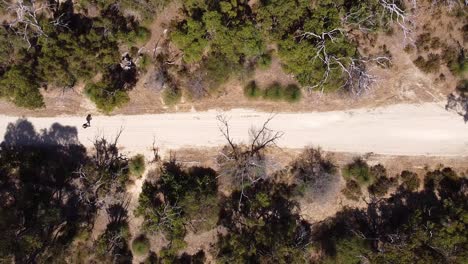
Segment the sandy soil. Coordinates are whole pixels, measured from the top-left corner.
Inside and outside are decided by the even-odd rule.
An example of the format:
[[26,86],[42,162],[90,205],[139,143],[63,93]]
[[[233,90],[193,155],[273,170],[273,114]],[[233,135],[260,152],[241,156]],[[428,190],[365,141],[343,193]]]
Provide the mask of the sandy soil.
[[[284,132],[284,136],[278,142],[280,147],[289,148],[301,148],[311,145],[319,146],[328,151],[366,153],[371,152],[380,154],[399,155],[458,156],[468,156],[468,126],[455,114],[444,110],[443,104],[427,103],[418,105],[395,105],[371,109],[360,109],[344,111],[298,113],[277,113],[270,123],[270,129]],[[227,117],[231,126],[231,136],[238,141],[247,141],[249,137],[248,131],[253,126],[260,126],[263,122],[274,114],[266,112],[259,112],[252,110],[237,109],[225,112],[216,111],[147,115],[94,116],[91,127],[84,130],[80,125],[85,122],[85,117],[69,116],[62,116],[50,118],[28,118],[37,130],[46,129],[55,123],[76,128],[80,142],[87,147],[92,147],[92,141],[99,136],[114,138],[119,130],[123,130],[118,144],[131,154],[142,153],[149,156],[154,139],[162,151],[190,146],[195,147],[211,147],[223,145],[225,141],[219,130],[219,123],[216,118],[220,113]],[[0,116],[0,134],[5,134],[8,123],[14,122],[18,117]]]

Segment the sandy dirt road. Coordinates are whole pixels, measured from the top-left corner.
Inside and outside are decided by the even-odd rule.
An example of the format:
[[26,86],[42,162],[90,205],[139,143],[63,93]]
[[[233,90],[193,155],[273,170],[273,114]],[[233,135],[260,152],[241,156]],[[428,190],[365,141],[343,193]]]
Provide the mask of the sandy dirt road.
[[[276,113],[269,127],[274,130],[283,131],[284,135],[279,142],[279,147],[296,148],[312,145],[331,151],[365,153],[369,152],[392,155],[461,156],[468,156],[468,124],[464,123],[460,117],[453,113],[445,111],[442,104],[428,103],[419,105],[394,105],[387,107],[372,109],[360,109],[345,111],[298,113]],[[93,116],[92,126],[86,129],[80,127],[85,121],[85,117],[65,116],[42,118],[25,118],[32,123],[37,131],[50,128],[54,123],[75,128],[81,143],[88,147],[92,146],[93,139],[102,135],[108,138],[114,138],[120,128],[124,129],[118,142],[125,152],[149,154],[154,138],[161,150],[175,149],[183,147],[212,147],[226,144],[219,130],[219,123],[216,118],[219,112],[215,111],[202,112],[167,114],[119,116]],[[253,126],[259,126],[273,114],[239,109],[221,113],[229,120],[232,136],[238,141],[247,141],[249,137],[248,130]],[[0,135],[4,135],[8,124],[16,121],[19,117],[0,116]]]

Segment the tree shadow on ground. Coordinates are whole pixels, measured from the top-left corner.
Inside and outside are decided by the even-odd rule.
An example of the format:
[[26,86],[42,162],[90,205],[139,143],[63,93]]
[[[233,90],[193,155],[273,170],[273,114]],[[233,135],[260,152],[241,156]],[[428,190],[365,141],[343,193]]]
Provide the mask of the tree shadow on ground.
[[345,208],[334,216],[314,226],[313,235],[314,241],[326,256],[334,257],[338,254],[337,242],[344,239],[359,238],[366,242],[374,252],[381,252],[382,245],[392,245],[410,239],[406,237],[408,229],[420,227],[418,223],[438,223],[450,215],[450,210],[446,208],[448,202],[457,205],[466,204],[468,179],[459,177],[450,167],[428,172],[425,177],[425,182],[423,190],[414,192],[408,190],[401,186],[397,189],[396,193],[385,199],[378,199],[374,198],[367,202],[367,207],[363,209]]
[[[4,256],[14,256],[16,261],[21,263],[36,262],[39,257],[47,257],[42,255],[50,245],[66,246],[83,225],[89,220],[86,206],[79,200],[77,186],[72,182],[78,175],[74,173],[80,165],[87,161],[86,148],[79,143],[76,128],[61,125],[56,123],[49,129],[37,132],[31,123],[25,119],[21,119],[9,124],[3,140],[0,146],[0,217],[6,221],[0,221],[0,229],[9,231],[0,233],[0,240],[7,241],[5,247],[0,248],[0,258]],[[57,253],[52,251],[48,254]]]

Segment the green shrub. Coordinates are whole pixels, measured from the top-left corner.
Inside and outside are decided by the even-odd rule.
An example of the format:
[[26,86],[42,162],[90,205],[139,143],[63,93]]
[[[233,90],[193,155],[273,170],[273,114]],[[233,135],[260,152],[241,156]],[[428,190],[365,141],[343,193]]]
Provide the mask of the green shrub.
[[150,247],[150,241],[143,235],[140,236],[133,240],[132,244],[132,248],[134,253],[139,256],[142,256],[148,254]]
[[200,194],[192,193],[188,193],[185,198],[181,200],[180,205],[183,208],[187,218],[191,221],[190,225],[193,229],[194,233],[198,233],[208,231],[216,227],[217,226],[219,209],[218,200],[216,194],[206,195],[202,195],[201,199]]
[[208,58],[204,59],[201,66],[201,72],[205,75],[204,79],[206,82],[207,89],[210,91],[215,91],[219,89],[221,85],[228,81],[232,77],[241,75],[245,69],[242,66],[242,65],[230,62],[223,55],[217,54],[211,54]]
[[416,191],[419,187],[421,182],[416,173],[409,171],[404,170],[400,175],[401,186],[407,190],[410,191]]
[[147,54],[141,54],[139,55],[140,57],[138,63],[138,69],[142,72],[147,72],[147,69],[148,67],[151,63],[151,57]]
[[367,240],[363,238],[359,237],[348,237],[350,238],[339,239],[336,243],[336,253],[332,256],[326,256],[322,264],[354,264],[367,263],[362,261],[368,254],[372,252],[371,243]]
[[284,90],[283,94],[284,98],[283,99],[288,102],[292,103],[300,101],[300,100],[302,97],[301,89],[296,85],[293,84],[289,84]]
[[[142,216],[144,220],[143,225],[143,229],[148,232],[162,231],[167,239],[171,241],[176,240],[182,240],[187,232],[186,228],[193,228],[195,232],[205,230],[212,229],[216,224],[218,220],[217,191],[217,175],[215,171],[209,168],[197,167],[184,168],[173,159],[169,162],[165,162],[160,169],[161,174],[157,182],[153,183],[148,181],[144,183],[135,212],[135,216]],[[161,199],[159,194],[163,194],[164,200]]]
[[39,90],[39,84],[29,70],[25,67],[13,67],[2,76],[0,78],[0,97],[4,97],[14,103],[15,105],[31,109],[39,108],[44,106],[43,98]]
[[244,88],[244,94],[247,98],[252,99],[256,99],[260,97],[262,92],[260,88],[257,85],[255,81],[250,81]]
[[372,174],[368,165],[362,158],[357,158],[352,162],[345,166],[342,171],[343,175],[346,180],[355,180],[360,186],[365,185],[369,185],[373,183],[376,177]]
[[121,90],[116,90],[112,91],[112,89],[107,83],[100,81],[102,82],[92,83],[86,85],[85,90],[86,95],[96,104],[97,108],[107,113],[111,112],[116,108],[121,106],[125,104],[129,101],[129,96],[125,91]]
[[178,88],[172,87],[174,88],[168,87],[162,93],[163,100],[165,104],[171,106],[176,104],[181,100],[182,94],[181,90]]
[[144,172],[145,168],[145,159],[143,155],[139,154],[135,156],[129,161],[129,170],[131,174],[137,176],[137,177],[141,177]]
[[275,101],[279,101],[283,99],[283,90],[282,86],[278,83],[275,83],[271,85],[266,89],[265,90],[263,96],[264,99]]
[[265,70],[269,68],[270,68],[272,62],[272,58],[271,54],[267,53],[265,53],[260,56],[257,61],[257,65],[260,69]]

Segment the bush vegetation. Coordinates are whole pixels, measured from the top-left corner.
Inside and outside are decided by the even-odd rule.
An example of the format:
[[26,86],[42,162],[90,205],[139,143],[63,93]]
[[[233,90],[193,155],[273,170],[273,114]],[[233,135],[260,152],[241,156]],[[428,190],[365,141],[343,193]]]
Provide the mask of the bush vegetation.
[[116,108],[121,106],[125,104],[129,101],[129,96],[125,91],[113,89],[113,87],[108,85],[106,82],[98,82],[96,83],[90,83],[86,85],[85,90],[86,95],[90,98],[90,100],[94,102],[99,109],[107,113],[112,112]]
[[311,148],[307,148],[300,157],[295,160],[291,166],[291,172],[294,178],[295,192],[302,197],[303,197],[308,201],[323,201],[329,199],[330,195],[336,195],[333,191],[339,181],[337,167],[332,161],[330,157],[324,155],[320,149]]
[[[352,58],[359,58],[360,55],[355,44],[337,29],[345,27],[358,27],[358,23],[365,23],[367,28],[373,31],[379,30],[390,21],[390,14],[376,1],[353,1],[349,2],[341,1],[317,1],[313,3],[304,0],[294,1],[260,1],[253,9],[246,0],[231,1],[225,0],[213,2],[202,0],[184,1],[183,7],[184,17],[173,25],[172,41],[184,52],[184,61],[189,64],[194,64],[208,59],[213,56],[223,58],[226,64],[244,67],[252,62],[262,69],[268,68],[271,63],[271,54],[266,51],[266,44],[273,43],[278,46],[278,55],[286,71],[294,75],[297,80],[302,86],[312,87],[322,86],[325,91],[339,89],[345,82],[345,77],[342,70],[338,67],[332,67],[328,78],[324,78],[327,69],[320,48],[321,39],[308,36],[301,36],[300,32],[311,32],[318,35],[335,30],[330,36],[323,39],[327,55],[340,61],[345,67],[349,66]],[[348,16],[344,20],[344,14],[353,14]],[[378,20],[374,14],[379,14]],[[277,98],[277,94],[270,97]],[[315,58],[318,53],[320,58]]]
[[[133,254],[146,258],[145,263],[203,263],[206,259],[204,250],[191,255],[184,252],[187,244],[184,240],[188,232],[199,233],[209,231],[221,230],[215,243],[208,245],[211,256],[219,263],[301,263],[308,262],[329,263],[359,263],[364,260],[373,263],[462,263],[466,258],[467,236],[466,219],[467,179],[450,168],[427,170],[422,187],[416,174],[405,170],[398,178],[401,185],[389,192],[387,173],[382,165],[369,166],[361,158],[344,167],[349,171],[344,196],[358,200],[365,195],[358,180],[365,170],[374,180],[368,191],[379,199],[365,199],[368,204],[358,208],[344,207],[334,215],[312,225],[301,216],[303,212],[299,206],[306,199],[336,199],[327,195],[336,179],[330,176],[338,172],[338,168],[327,155],[318,149],[308,148],[291,165],[248,184],[238,183],[231,193],[218,193],[218,173],[210,168],[182,166],[174,160],[162,161],[155,178],[149,177],[143,186],[135,213],[143,218],[142,231],[148,236],[131,238],[127,212],[128,203],[125,183],[128,178],[130,163],[114,144],[102,139],[95,140],[95,150],[89,153],[77,140],[77,133],[57,124],[49,129],[37,133],[28,121],[21,120],[8,126],[4,140],[0,145],[0,198],[2,202],[0,206],[0,259],[4,262],[14,259],[18,262],[53,263],[56,259],[77,263],[132,263]],[[95,240],[90,235],[99,210],[107,215],[108,224]],[[148,237],[163,235],[168,242],[159,252],[152,252]],[[47,148],[39,147],[39,142],[55,143]],[[68,132],[66,141],[60,136],[64,131]],[[280,176],[293,176],[285,180]]]
[[[169,240],[183,239],[186,233],[185,226],[189,221],[197,220],[190,225],[196,230],[209,230],[217,221],[217,216],[215,208],[217,208],[217,189],[216,172],[210,169],[199,167],[193,167],[184,169],[173,160],[164,164],[162,169],[160,178],[156,184],[145,182],[141,196],[140,194],[139,205],[134,213],[143,216],[145,230],[149,232],[159,231],[163,231]],[[164,201],[154,195],[160,193],[164,196]]]
[[261,98],[262,93],[261,89],[258,87],[255,81],[250,81],[244,88],[244,96],[245,96],[250,99],[258,99],[260,96]]
[[132,175],[139,177],[141,177],[145,170],[145,158],[143,155],[139,154],[135,156],[129,161],[129,170]]
[[150,241],[143,235],[141,235],[134,239],[132,243],[132,249],[135,254],[139,256],[143,256],[148,254],[150,247]]
[[286,86],[282,86],[282,85],[278,83],[274,83],[264,89],[259,88],[255,81],[250,81],[244,88],[244,94],[247,98],[252,99],[256,99],[263,98],[264,100],[277,101],[285,101],[291,103],[299,102],[302,97],[302,93],[300,88],[296,85],[292,84]]
[[427,59],[421,56],[418,57],[414,62],[415,65],[424,72],[427,73],[436,73],[439,71],[441,62],[440,61],[440,56],[436,54],[430,53]]
[[[39,87],[56,88],[70,88],[80,81],[86,82],[94,77],[99,73],[105,76],[103,80],[97,83],[90,83],[85,92],[97,106],[105,112],[109,112],[128,101],[127,91],[135,85],[137,76],[135,69],[125,70],[120,67],[119,47],[143,41],[149,39],[149,31],[141,26],[134,18],[124,16],[119,9],[109,6],[101,10],[101,15],[97,17],[87,17],[81,14],[73,12],[73,5],[70,0],[59,4],[52,10],[53,16],[38,16],[39,21],[43,34],[30,34],[28,48],[28,43],[16,35],[14,29],[9,30],[2,27],[0,31],[0,50],[9,50],[8,55],[0,59],[0,96],[7,98],[19,106],[31,108],[43,107],[43,101],[39,91]],[[60,23],[67,26],[58,26],[55,21],[60,16]],[[24,73],[22,77],[18,79],[17,71]]]
[[[466,193],[463,195],[463,188],[466,188],[467,181],[448,168],[430,171],[426,174],[426,184],[422,192],[412,191],[405,189],[392,195],[388,198],[371,201],[365,209],[344,209],[324,224],[319,241],[326,253],[325,263],[359,263],[364,260],[370,263],[463,263],[466,258],[467,235],[466,222],[464,218],[466,211],[465,202],[460,199],[466,199]],[[329,242],[334,246],[330,252],[330,247],[325,247]]]
[[375,180],[374,174],[371,173],[371,170],[369,166],[366,161],[361,158],[355,158],[352,162],[345,166],[343,170],[342,171],[343,177],[347,180],[354,180],[362,186],[367,186],[373,183]]
[[410,191],[416,191],[419,189],[420,185],[421,184],[417,174],[413,172],[405,170],[406,171],[401,172],[400,176],[401,186],[406,189]]
[[175,87],[166,87],[162,93],[162,97],[165,104],[170,106],[175,105],[181,100],[182,96],[182,92],[179,88]]

